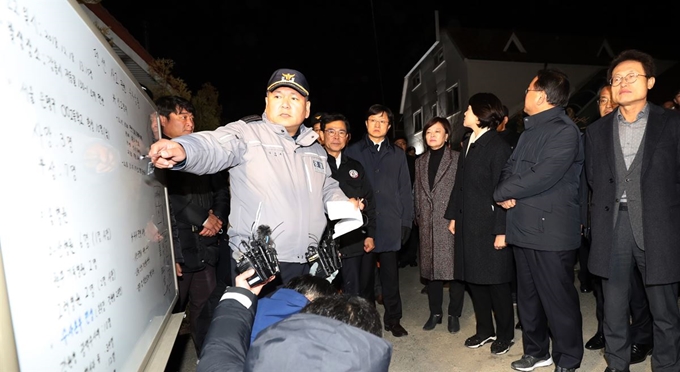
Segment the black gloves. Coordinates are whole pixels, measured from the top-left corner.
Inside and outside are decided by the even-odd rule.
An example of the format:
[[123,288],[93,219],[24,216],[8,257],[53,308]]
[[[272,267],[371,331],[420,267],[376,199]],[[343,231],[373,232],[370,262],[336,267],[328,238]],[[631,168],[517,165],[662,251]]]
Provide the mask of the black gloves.
[[408,240],[410,236],[411,230],[411,228],[410,227],[402,226],[401,231],[401,245],[403,246]]

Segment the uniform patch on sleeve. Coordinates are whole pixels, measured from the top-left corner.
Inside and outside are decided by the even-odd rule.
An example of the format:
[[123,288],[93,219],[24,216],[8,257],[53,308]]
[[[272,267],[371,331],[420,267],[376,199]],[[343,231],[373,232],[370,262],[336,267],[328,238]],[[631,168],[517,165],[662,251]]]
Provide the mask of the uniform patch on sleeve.
[[321,173],[325,173],[325,170],[323,162],[320,160],[315,159],[311,161],[313,162],[312,163],[314,171]]
[[349,172],[349,176],[354,179],[358,178],[359,174],[356,170],[352,169]]

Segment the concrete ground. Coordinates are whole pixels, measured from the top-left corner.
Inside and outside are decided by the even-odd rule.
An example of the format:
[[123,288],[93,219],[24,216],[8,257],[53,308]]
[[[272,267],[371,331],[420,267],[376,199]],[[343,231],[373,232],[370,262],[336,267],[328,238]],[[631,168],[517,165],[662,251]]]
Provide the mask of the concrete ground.
[[[383,336],[394,345],[390,372],[432,371],[437,372],[483,372],[512,371],[509,363],[522,357],[522,335],[520,330],[515,330],[515,344],[508,353],[498,356],[490,353],[489,344],[477,349],[470,349],[464,346],[465,339],[475,334],[475,322],[472,304],[468,295],[466,294],[461,321],[461,331],[455,334],[448,333],[446,326],[446,319],[432,331],[423,331],[422,327],[429,315],[427,296],[420,293],[422,288],[418,267],[407,267],[400,270],[400,281],[404,316],[401,323],[408,331],[410,335],[400,338],[395,338],[388,332]],[[181,329],[165,372],[194,372],[196,367],[196,355],[189,336]],[[581,308],[583,316],[583,327],[584,343],[594,334],[596,329],[595,300],[593,293],[580,294]],[[595,351],[585,350],[581,367],[578,371],[591,372],[604,371],[606,364],[601,350]],[[635,372],[651,371],[650,356],[645,362],[631,366],[630,371]],[[553,371],[554,366],[534,369],[536,372]],[[446,309],[448,298],[445,294],[444,307]],[[381,313],[383,309],[379,306]]]

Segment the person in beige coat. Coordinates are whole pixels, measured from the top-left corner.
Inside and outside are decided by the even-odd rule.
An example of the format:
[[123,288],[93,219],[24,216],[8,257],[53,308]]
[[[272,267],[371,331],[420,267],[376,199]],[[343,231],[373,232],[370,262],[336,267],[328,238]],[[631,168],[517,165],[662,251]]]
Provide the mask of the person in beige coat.
[[455,180],[459,153],[451,149],[448,143],[451,126],[447,118],[435,117],[427,122],[423,129],[423,139],[427,146],[427,151],[416,160],[414,190],[416,219],[420,235],[420,271],[423,278],[428,280],[427,290],[430,313],[430,317],[422,329],[430,330],[442,322],[443,314],[442,308],[444,283],[449,281],[448,332],[455,333],[460,330],[459,319],[462,311],[465,287],[463,282],[454,281],[454,237],[448,230],[449,221],[444,216]]

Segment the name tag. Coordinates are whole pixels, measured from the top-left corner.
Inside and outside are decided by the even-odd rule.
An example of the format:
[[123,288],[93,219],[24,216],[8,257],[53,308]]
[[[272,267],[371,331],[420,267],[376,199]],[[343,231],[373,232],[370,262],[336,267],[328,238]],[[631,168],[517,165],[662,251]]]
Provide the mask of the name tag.
[[313,170],[319,173],[324,173],[325,175],[325,170],[324,166],[323,161],[319,160],[312,160]]

